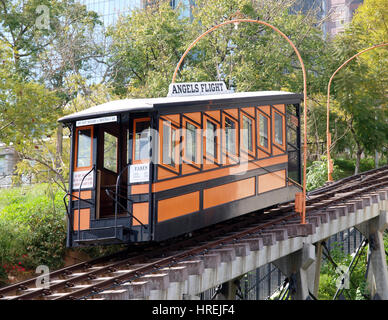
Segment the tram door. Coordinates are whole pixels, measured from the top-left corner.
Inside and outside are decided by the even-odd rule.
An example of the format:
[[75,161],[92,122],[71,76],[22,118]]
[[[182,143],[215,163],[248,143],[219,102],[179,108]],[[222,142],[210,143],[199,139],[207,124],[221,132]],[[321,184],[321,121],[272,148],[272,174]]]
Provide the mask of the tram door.
[[288,153],[288,177],[301,184],[301,168],[300,149],[301,145],[300,140],[300,122],[299,124],[300,109],[299,105],[287,105],[287,139],[288,143],[287,147]]
[[150,117],[139,117],[130,120],[130,130],[128,144],[128,156],[130,167],[127,174],[129,185],[128,184],[129,200],[128,206],[133,214],[132,226],[135,226],[141,223],[146,224],[148,223],[148,198],[150,173],[151,144],[150,121]]
[[[122,167],[126,162],[126,140],[127,130],[123,128],[120,128],[119,124],[108,123],[108,124],[99,125],[98,128],[97,165],[97,198],[96,219],[111,218],[115,215],[116,181]],[[127,178],[125,174],[120,178],[118,198],[118,215],[122,216],[127,214],[126,209],[127,187]]]

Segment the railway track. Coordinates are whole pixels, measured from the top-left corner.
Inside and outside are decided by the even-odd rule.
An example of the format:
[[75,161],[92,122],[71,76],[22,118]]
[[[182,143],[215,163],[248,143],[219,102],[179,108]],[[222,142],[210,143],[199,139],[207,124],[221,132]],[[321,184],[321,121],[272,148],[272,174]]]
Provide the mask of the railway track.
[[27,300],[31,299],[50,300],[77,299],[90,299],[107,289],[116,288],[126,283],[133,283],[142,279],[148,275],[156,273],[178,265],[185,261],[208,254],[215,250],[248,241],[257,246],[264,245],[274,240],[273,235],[280,238],[285,236],[284,229],[290,237],[305,236],[313,233],[315,226],[314,222],[319,218],[319,213],[323,211],[331,211],[337,208],[344,208],[344,203],[357,206],[357,201],[369,195],[375,195],[380,190],[388,187],[388,166],[387,166],[337,181],[309,193],[306,204],[307,224],[301,226],[299,215],[293,211],[294,207],[294,202],[285,203],[276,207],[252,213],[194,232],[191,237],[180,237],[160,243],[130,247],[124,251],[57,270],[49,274],[50,280],[48,288],[36,288],[37,277],[0,289],[0,300]]

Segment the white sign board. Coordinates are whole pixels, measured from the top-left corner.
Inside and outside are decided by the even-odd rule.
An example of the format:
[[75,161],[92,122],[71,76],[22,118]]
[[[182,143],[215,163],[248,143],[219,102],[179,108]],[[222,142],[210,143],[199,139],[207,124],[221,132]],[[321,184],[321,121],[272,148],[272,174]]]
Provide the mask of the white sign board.
[[218,81],[214,82],[202,82],[180,83],[173,83],[169,85],[169,90],[168,97],[181,96],[188,96],[205,95],[222,94],[229,93],[224,82],[222,81]]
[[[89,170],[85,171],[78,171],[74,172],[73,177],[73,189],[79,189],[83,178],[89,171]],[[81,189],[93,188],[94,180],[94,176],[93,172],[90,172],[85,178],[82,184]]]
[[149,179],[150,163],[144,163],[140,164],[135,164],[130,166],[130,183],[147,182],[149,181]]
[[117,116],[109,116],[111,117],[106,117],[96,118],[84,120],[76,121],[76,125],[77,127],[91,125],[105,123],[113,122],[117,122]]

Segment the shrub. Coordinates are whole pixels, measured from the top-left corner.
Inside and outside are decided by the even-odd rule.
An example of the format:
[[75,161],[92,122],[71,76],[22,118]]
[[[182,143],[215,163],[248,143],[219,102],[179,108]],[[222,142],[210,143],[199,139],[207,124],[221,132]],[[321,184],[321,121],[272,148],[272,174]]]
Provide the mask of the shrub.
[[[323,156],[321,161],[315,161],[307,168],[306,183],[306,187],[308,191],[313,190],[322,186],[326,183],[327,179],[327,160]],[[341,169],[334,162],[333,169],[333,179],[338,180],[343,173]]]
[[[365,248],[357,264],[350,275],[349,284],[349,289],[344,289],[343,295],[345,296],[347,300],[365,300],[367,295],[367,287],[365,278],[366,268],[365,264],[366,258],[366,250]],[[337,282],[341,273],[337,270],[334,267],[327,259],[322,265],[320,279],[318,298],[321,300],[332,300],[337,290]],[[340,245],[334,243],[334,248],[330,249],[330,254],[338,266],[342,266],[347,268],[350,264],[353,258],[352,254],[345,254],[342,250]]]
[[0,275],[1,278],[7,278],[7,274],[21,272],[28,270],[34,270],[38,265],[45,264],[51,269],[57,268],[63,265],[63,259],[65,252],[66,222],[65,211],[62,199],[64,192],[50,185],[44,184],[27,187],[19,187],[0,191]]

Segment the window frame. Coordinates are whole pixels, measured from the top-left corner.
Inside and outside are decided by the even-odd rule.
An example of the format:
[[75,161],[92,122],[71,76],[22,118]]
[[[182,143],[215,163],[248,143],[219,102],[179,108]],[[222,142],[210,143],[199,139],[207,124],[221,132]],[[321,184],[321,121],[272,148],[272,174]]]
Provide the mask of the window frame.
[[[113,173],[118,174],[119,172],[119,137],[112,133],[111,131],[107,130],[104,129],[102,133],[103,143],[102,149],[103,151],[102,167],[103,169]],[[105,133],[106,133],[116,138],[116,171],[112,171],[111,169],[105,167]]]
[[[231,116],[222,112],[222,130],[223,128],[222,137],[222,150],[226,157],[235,161],[238,161],[239,153],[239,122]],[[235,125],[235,152],[234,154],[229,152],[226,147],[226,130],[225,123],[227,118],[232,121]]]
[[[203,119],[203,129],[205,133],[203,137],[203,156],[206,161],[205,162],[206,164],[209,159],[211,164],[215,163],[219,164],[220,162],[220,136],[219,132],[220,128],[220,124],[216,121],[204,114]],[[215,127],[215,153],[216,157],[213,157],[211,154],[207,153],[207,123],[208,121],[212,123]]]
[[[77,127],[75,131],[75,142],[74,163],[74,167],[73,171],[81,171],[90,170],[93,166],[93,157],[94,137],[94,126],[83,126],[81,127]],[[88,166],[79,167],[78,164],[78,156],[79,136],[79,131],[83,131],[81,130],[90,130],[91,132],[90,154],[90,165]]]
[[[168,169],[172,170],[177,173],[179,173],[180,160],[179,153],[180,153],[179,149],[180,132],[180,128],[173,125],[171,120],[159,119],[159,160],[160,158],[159,164],[164,167]],[[175,151],[175,165],[169,164],[164,164],[163,160],[164,151],[163,148],[164,126],[165,125],[166,125],[170,127],[171,131],[174,130],[176,131],[175,140],[175,150],[170,150],[173,152]]]
[[[270,155],[271,153],[271,123],[270,119],[271,117],[261,110],[259,109],[257,109],[257,148],[258,148],[264,151]],[[267,121],[267,135],[268,145],[267,147],[263,146],[260,142],[261,133],[260,126],[260,115],[262,115]]]
[[[256,156],[256,138],[255,140],[256,132],[256,123],[255,118],[245,112],[241,110],[240,113],[240,122],[241,120],[240,129],[241,133],[240,134],[241,139],[240,144],[240,149],[251,156],[254,157]],[[252,150],[249,150],[249,145],[247,150],[246,148],[245,150],[244,143],[244,117],[248,118],[251,122],[251,132],[252,146]]]
[[[141,118],[133,119],[132,141],[132,164],[147,163],[148,163],[151,161],[151,157],[150,155],[148,159],[143,159],[137,160],[135,159],[136,141],[136,127],[138,123],[143,122],[149,122],[150,124],[150,130],[151,128],[151,118],[149,117],[144,117],[146,118]],[[152,148],[151,144],[151,140],[150,143],[150,148]]]
[[[286,150],[286,136],[285,119],[285,115],[283,114],[275,108],[273,108],[272,111],[272,119],[273,131],[272,138],[274,145],[284,151]],[[275,138],[276,132],[276,123],[275,118],[277,113],[281,118],[282,120],[282,144],[277,143]]]
[[[182,158],[184,162],[191,164],[197,167],[200,167],[201,163],[200,158],[201,160],[201,152],[202,148],[201,141],[201,127],[193,121],[187,118],[182,118],[182,129],[183,133],[182,150]],[[195,161],[186,157],[186,153],[187,129],[187,125],[188,123],[196,128],[195,136],[196,140],[196,148]]]

